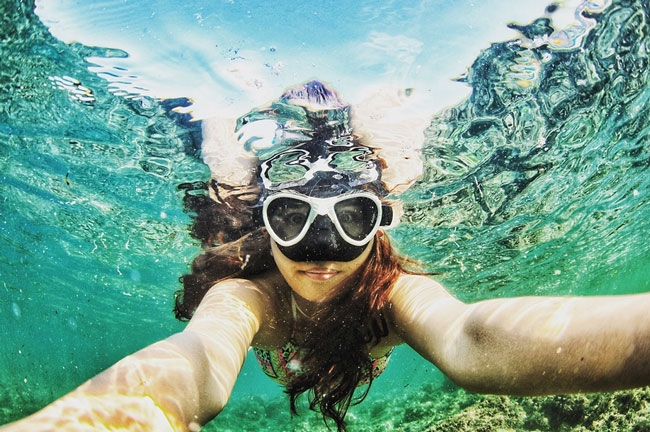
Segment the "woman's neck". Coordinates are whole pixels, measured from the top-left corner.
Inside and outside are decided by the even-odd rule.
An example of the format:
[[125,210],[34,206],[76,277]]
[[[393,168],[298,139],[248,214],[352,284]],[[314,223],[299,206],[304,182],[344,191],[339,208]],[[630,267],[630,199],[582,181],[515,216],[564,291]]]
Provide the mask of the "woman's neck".
[[295,321],[301,317],[311,319],[322,305],[323,302],[310,301],[310,300],[304,298],[297,293],[291,289],[290,293],[292,309],[293,317]]

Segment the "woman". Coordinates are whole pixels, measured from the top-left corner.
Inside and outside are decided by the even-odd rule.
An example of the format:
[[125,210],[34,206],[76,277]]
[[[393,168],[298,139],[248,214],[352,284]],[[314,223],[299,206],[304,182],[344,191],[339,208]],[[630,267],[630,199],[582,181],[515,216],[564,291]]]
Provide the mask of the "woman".
[[[395,209],[384,198],[389,191],[382,179],[382,161],[351,132],[348,107],[323,85],[315,81],[287,92],[278,102],[241,118],[236,128],[246,147],[256,157],[237,166],[256,160],[256,168],[241,177],[238,185],[215,181],[209,185],[210,198],[197,195],[193,186],[186,201],[198,211],[193,233],[204,241],[206,250],[193,263],[192,273],[183,277],[184,289],[177,295],[176,317],[190,320],[184,331],[133,354],[31,417],[9,426],[8,430],[99,429],[104,426],[144,430],[196,430],[223,410],[250,346],[266,373],[286,386],[293,412],[298,395],[308,392],[311,407],[345,431],[345,414],[359,385],[371,382],[383,370],[394,346],[407,343],[455,382],[472,391],[521,395],[616,390],[650,383],[650,295],[572,298],[509,298],[465,304],[450,295],[439,283],[415,271],[414,264],[395,255],[383,227],[396,223]],[[271,137],[250,131],[273,125]]]

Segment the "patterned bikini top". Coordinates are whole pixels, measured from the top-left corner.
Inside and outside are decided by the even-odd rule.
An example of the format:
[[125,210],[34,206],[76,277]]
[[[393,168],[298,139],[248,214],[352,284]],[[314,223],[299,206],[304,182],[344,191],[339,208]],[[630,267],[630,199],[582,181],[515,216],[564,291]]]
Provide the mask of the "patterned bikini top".
[[[310,366],[302,363],[306,353],[306,349],[301,349],[292,339],[283,346],[279,348],[269,350],[253,347],[253,351],[261,368],[265,374],[277,382],[285,386],[289,384],[306,369]],[[391,354],[393,350],[392,349],[382,357],[376,358],[369,356],[371,363],[370,367],[364,372],[364,378],[359,382],[359,386],[370,383],[370,375],[374,378],[378,377],[385,369],[388,363]],[[295,321],[297,308],[292,295],[292,310]],[[381,320],[386,334],[387,332],[387,326],[382,316]],[[378,324],[373,323],[373,327]]]
[[[301,349],[294,342],[290,341],[279,349],[267,350],[253,347],[253,350],[258,362],[264,373],[275,381],[285,386],[291,383],[295,377],[299,376],[308,365],[303,365],[302,359],[306,351]],[[371,373],[373,378],[378,377],[385,369],[388,363],[392,350],[385,355],[378,358],[374,358],[370,356],[371,364],[370,368],[365,371],[363,379],[359,382],[359,386],[364,385],[369,383]]]

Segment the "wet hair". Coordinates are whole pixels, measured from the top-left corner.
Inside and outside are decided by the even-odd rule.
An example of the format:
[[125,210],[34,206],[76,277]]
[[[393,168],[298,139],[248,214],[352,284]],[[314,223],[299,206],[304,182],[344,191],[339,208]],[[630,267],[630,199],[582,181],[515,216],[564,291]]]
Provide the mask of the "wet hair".
[[213,179],[209,182],[196,182],[179,184],[178,189],[184,191],[183,203],[185,210],[194,216],[189,232],[193,237],[200,240],[204,249],[238,240],[261,226],[262,222],[253,210],[254,203],[258,201],[260,190],[256,187],[235,187],[224,184],[219,184]]
[[201,242],[204,251],[194,259],[191,265],[191,273],[181,276],[180,280],[184,288],[176,292],[174,310],[177,320],[189,320],[209,289],[221,280],[237,277],[251,277],[276,266],[271,254],[270,239],[262,225],[261,219],[257,217],[246,195],[222,193],[224,189],[228,192],[229,187],[212,182],[208,183],[200,182],[180,184],[178,188],[185,192],[184,201],[185,210],[192,214],[193,223],[190,228],[190,234]]
[[245,278],[260,274],[271,268],[275,268],[275,263],[271,254],[270,239],[264,228],[260,228],[246,235],[235,241],[218,246],[209,248],[195,258],[191,266],[191,273],[181,276],[180,280],[184,288],[176,292],[174,310],[176,318],[182,321],[191,319],[196,309],[209,289],[219,282],[231,278]]
[[[300,395],[307,394],[310,409],[320,412],[327,425],[327,419],[333,420],[339,431],[346,431],[345,416],[349,407],[364,400],[372,382],[371,360],[368,351],[370,324],[373,317],[379,316],[387,305],[392,286],[408,262],[394,253],[387,235],[380,232],[376,235],[368,260],[363,264],[353,289],[342,292],[334,299],[323,304],[309,319],[309,330],[300,346],[310,367],[286,387],[292,414],[297,414],[297,402]],[[226,202],[213,201],[207,194],[207,187],[219,187],[215,184],[195,183],[180,186],[186,193],[185,205],[195,214],[191,233],[203,242],[204,250],[192,263],[191,272],[180,277],[184,288],[176,293],[174,312],[179,320],[189,320],[207,291],[219,281],[235,277],[250,277],[277,268],[271,254],[269,236],[246,203],[234,198]],[[369,380],[369,384],[355,399],[355,391],[364,380]],[[214,244],[216,238],[225,243]]]

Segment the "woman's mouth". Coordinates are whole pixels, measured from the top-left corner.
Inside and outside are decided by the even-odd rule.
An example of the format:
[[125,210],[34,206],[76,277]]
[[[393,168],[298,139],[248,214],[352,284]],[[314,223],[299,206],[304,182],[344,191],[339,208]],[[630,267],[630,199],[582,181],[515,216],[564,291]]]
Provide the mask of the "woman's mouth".
[[304,270],[301,272],[308,277],[313,280],[320,281],[325,281],[330,279],[339,273],[338,271],[330,269],[310,269],[308,270]]

